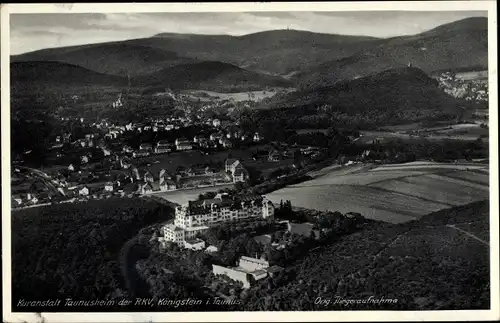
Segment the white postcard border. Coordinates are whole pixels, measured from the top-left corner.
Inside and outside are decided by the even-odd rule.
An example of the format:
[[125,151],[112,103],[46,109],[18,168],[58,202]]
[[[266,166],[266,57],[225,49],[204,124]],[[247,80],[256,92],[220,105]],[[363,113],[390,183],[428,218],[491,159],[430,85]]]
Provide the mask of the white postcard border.
[[[42,317],[48,322],[223,322],[289,321],[294,322],[319,321],[417,321],[430,320],[437,321],[492,320],[499,319],[499,261],[498,148],[498,108],[497,28],[496,1],[424,1],[406,2],[389,1],[385,2],[347,2],[327,3],[323,2],[283,3],[165,3],[136,4],[132,3],[90,4],[1,4],[1,71],[1,88],[2,198],[2,238],[3,322],[42,322]],[[10,123],[9,34],[9,15],[15,13],[74,13],[111,12],[115,13],[138,12],[207,12],[262,11],[387,11],[390,10],[427,11],[488,10],[488,19],[490,132],[490,210],[491,310],[435,311],[355,311],[291,312],[190,312],[176,313],[168,312],[160,313],[138,312],[90,313],[11,313],[10,246]]]

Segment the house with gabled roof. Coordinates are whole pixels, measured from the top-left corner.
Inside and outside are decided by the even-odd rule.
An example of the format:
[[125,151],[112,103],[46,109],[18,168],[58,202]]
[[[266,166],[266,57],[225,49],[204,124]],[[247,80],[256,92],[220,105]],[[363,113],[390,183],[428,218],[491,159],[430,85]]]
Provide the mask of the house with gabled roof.
[[249,175],[248,172],[240,161],[236,159],[227,159],[225,163],[225,168],[226,172],[231,173],[233,180],[234,183],[239,182],[244,182],[248,179]]
[[237,159],[229,158],[225,160],[225,171],[228,172],[232,173],[235,168],[242,163]]

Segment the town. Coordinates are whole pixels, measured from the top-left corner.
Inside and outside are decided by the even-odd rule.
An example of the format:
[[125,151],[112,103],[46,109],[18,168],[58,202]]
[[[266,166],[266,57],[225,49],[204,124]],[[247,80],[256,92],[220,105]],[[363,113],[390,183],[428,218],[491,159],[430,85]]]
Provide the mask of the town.
[[[155,120],[148,123],[119,125],[107,120],[89,123],[82,118],[74,119],[62,118],[61,123],[73,129],[77,129],[73,133],[64,131],[49,138],[48,157],[53,166],[35,170],[23,166],[18,161],[14,160],[12,203],[13,208],[24,207],[43,204],[107,198],[114,196],[124,197],[186,189],[213,187],[249,182],[251,175],[246,166],[250,166],[268,174],[281,170],[282,175],[291,170],[297,154],[313,158],[317,157],[322,149],[317,147],[269,143],[259,132],[250,133],[241,131],[234,123],[222,122],[218,119],[210,119],[194,122],[190,119],[181,117],[162,120]],[[228,158],[239,154],[242,158]],[[197,133],[190,138],[186,133]],[[134,146],[129,142],[136,142]]]

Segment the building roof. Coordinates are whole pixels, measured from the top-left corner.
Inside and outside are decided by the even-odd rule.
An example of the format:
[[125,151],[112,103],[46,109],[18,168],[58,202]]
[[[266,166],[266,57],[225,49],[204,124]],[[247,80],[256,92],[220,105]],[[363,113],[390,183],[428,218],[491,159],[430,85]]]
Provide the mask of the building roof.
[[260,269],[250,272],[249,273],[253,275],[262,275],[267,273],[267,271],[265,270]]
[[259,195],[253,194],[247,194],[245,195],[239,195],[235,198],[239,201],[242,202],[261,201],[263,200],[263,197]]
[[252,201],[256,202],[256,205],[259,206],[263,199],[260,195],[244,195],[232,197],[224,194],[221,198],[204,199],[195,201],[190,201],[186,204],[183,205],[188,208],[189,212],[193,214],[203,214],[207,212],[211,207],[213,205],[220,208],[225,207],[229,207],[233,209],[238,209],[242,207],[242,202],[247,203]]
[[165,227],[170,230],[175,231],[182,231],[183,229],[179,227],[178,228],[175,224],[171,223],[169,225],[168,223]]
[[305,236],[309,236],[311,235],[311,231],[313,231],[314,225],[315,224],[309,223],[293,223],[289,222],[289,231],[293,233]]
[[[192,231],[205,230],[210,228],[207,226],[198,226],[196,227],[191,227],[184,229],[186,231]],[[183,229],[178,228],[181,230],[183,230]]]
[[209,246],[204,250],[207,252],[217,252],[218,250],[219,249],[215,246],[211,245]]
[[245,256],[241,256],[240,261],[246,261],[250,262],[257,263],[264,265],[269,265],[269,262],[263,259],[261,259]]
[[238,159],[237,159],[230,158],[226,160],[225,163],[227,166],[231,166],[235,164],[236,162],[240,163]]
[[191,201],[189,202],[189,206],[191,210],[198,208],[210,207],[212,204],[217,206],[220,207],[229,206],[233,204],[233,201],[230,199],[217,199],[213,198],[215,199],[206,199],[195,201]]
[[201,239],[197,238],[193,239],[191,239],[185,240],[185,243],[193,245],[196,244],[201,243],[205,243],[205,241]]
[[206,166],[208,167],[191,167],[185,172],[187,173],[191,173],[198,174],[202,175],[206,173],[206,172],[211,170],[210,167]]

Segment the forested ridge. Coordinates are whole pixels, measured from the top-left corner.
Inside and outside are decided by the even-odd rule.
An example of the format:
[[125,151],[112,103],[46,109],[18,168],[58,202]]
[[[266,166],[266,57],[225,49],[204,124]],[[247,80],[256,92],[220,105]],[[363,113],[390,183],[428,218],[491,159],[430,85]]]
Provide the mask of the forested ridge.
[[84,203],[62,204],[28,209],[12,212],[12,302],[14,309],[20,299],[26,300],[63,299],[70,297],[75,300],[108,299],[116,299],[129,296],[120,271],[119,256],[124,243],[136,235],[139,229],[149,224],[163,221],[173,217],[173,210],[169,207],[146,199],[135,198],[131,199],[121,199],[95,200]]

